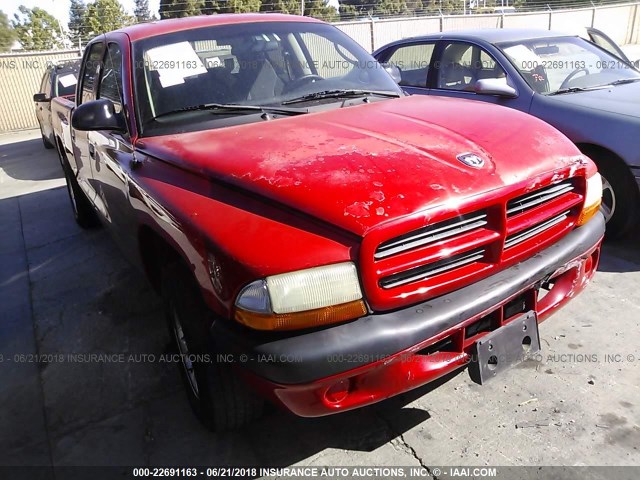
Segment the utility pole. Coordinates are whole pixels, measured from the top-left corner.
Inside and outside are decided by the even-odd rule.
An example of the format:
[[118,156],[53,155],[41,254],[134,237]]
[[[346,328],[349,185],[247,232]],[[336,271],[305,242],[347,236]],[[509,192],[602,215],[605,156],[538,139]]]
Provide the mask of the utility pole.
[[303,16],[304,16],[304,0],[301,0],[301,11],[300,15]]

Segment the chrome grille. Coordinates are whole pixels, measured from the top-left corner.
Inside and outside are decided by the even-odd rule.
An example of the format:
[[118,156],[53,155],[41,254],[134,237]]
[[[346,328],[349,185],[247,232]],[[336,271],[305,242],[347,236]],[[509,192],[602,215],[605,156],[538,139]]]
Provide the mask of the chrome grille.
[[382,278],[379,283],[381,287],[387,289],[396,287],[428,278],[435,275],[459,268],[477,261],[483,258],[486,250],[482,248],[443,259],[442,260],[401,272]]
[[507,204],[507,218],[527,211],[543,203],[559,197],[575,189],[571,180],[565,180],[565,181],[531,192],[511,200]]
[[378,260],[439,241],[453,237],[482,227],[487,225],[487,216],[486,212],[482,211],[468,214],[434,224],[395,238],[380,244],[373,257]]
[[523,242],[539,234],[564,221],[569,217],[570,211],[566,211],[561,214],[517,233],[511,235],[506,238],[504,248],[506,249]]

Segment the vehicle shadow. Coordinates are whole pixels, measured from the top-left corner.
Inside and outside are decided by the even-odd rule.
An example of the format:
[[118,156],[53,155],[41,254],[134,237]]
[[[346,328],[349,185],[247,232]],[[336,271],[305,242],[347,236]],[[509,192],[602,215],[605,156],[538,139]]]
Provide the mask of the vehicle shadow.
[[636,271],[640,270],[640,225],[633,232],[624,239],[613,241],[605,241],[603,245],[603,253],[598,267],[598,271],[615,273]]
[[[14,280],[28,277],[29,287],[23,291],[23,303],[31,306],[31,314],[7,320],[32,321],[37,353],[63,356],[61,360],[42,361],[29,380],[41,384],[43,402],[33,413],[45,412],[48,445],[37,447],[38,436],[28,432],[17,418],[27,418],[33,405],[23,402],[24,396],[14,394],[27,379],[23,377],[11,384],[2,380],[13,373],[6,363],[0,367],[0,393],[5,411],[16,413],[3,421],[12,422],[0,429],[0,440],[13,447],[0,453],[0,464],[28,464],[29,453],[36,448],[49,448],[54,465],[230,465],[237,466],[344,465],[346,452],[376,452],[365,459],[371,465],[408,464],[415,461],[403,437],[409,430],[427,438],[436,436],[438,412],[416,406],[414,402],[458,375],[459,371],[433,383],[369,407],[337,415],[312,419],[300,418],[273,408],[260,420],[238,432],[210,432],[201,426],[191,411],[179,376],[179,364],[159,361],[163,354],[172,352],[160,300],[141,273],[126,263],[105,230],[82,231],[73,221],[65,188],[57,188],[0,201],[0,210],[23,216],[18,226],[6,224],[9,231],[22,231],[24,236],[6,237],[6,250],[13,258],[21,248],[28,265],[8,271],[10,263],[0,262],[0,279],[8,290]],[[638,268],[635,244],[631,240],[605,247],[600,268]],[[28,350],[17,344],[15,352],[6,350],[12,339],[0,329],[0,351],[5,357]]]
[[[32,464],[33,452],[49,449],[53,465],[230,465],[287,466],[298,463],[323,463],[323,458],[344,450],[366,452],[389,449],[387,457],[372,456],[371,463],[386,464],[391,456],[404,465],[412,461],[407,450],[388,443],[402,442],[402,434],[431,419],[429,412],[409,404],[454,376],[364,409],[316,419],[297,418],[272,406],[263,418],[241,431],[213,433],[203,428],[192,413],[182,385],[178,364],[159,360],[171,350],[160,299],[141,273],[125,262],[104,229],[83,231],[74,224],[65,188],[56,188],[0,201],[0,211],[12,212],[10,230],[24,233],[7,239],[5,247],[14,256],[24,255],[26,265],[0,263],[0,278],[10,290],[15,279],[28,279],[29,287],[15,294],[25,296],[20,302],[31,306],[31,313],[11,314],[13,322],[32,322],[35,351],[45,357],[33,371],[23,371],[31,377],[4,383],[3,379],[14,376],[7,363],[0,366],[0,393],[5,411],[15,414],[4,418],[0,440],[12,447],[0,453],[0,464]],[[0,331],[0,352],[6,359],[29,353],[28,344],[12,344],[9,331]],[[43,393],[40,406],[24,402],[20,391],[22,383],[39,383]],[[48,443],[42,443],[42,434],[30,430],[17,419],[40,415],[44,412]],[[327,457],[326,464],[344,463]]]
[[64,175],[55,149],[45,149],[39,134],[38,137],[33,139],[12,143],[0,144],[0,168],[8,176],[13,179],[17,180],[40,181],[44,180],[63,179]]
[[[311,419],[298,418],[282,412],[273,413],[251,427],[245,430],[245,435],[252,440],[252,450],[236,450],[222,460],[225,465],[254,465],[268,467],[284,467],[300,463],[307,465],[329,465],[337,463],[324,456],[331,456],[331,450],[342,450],[371,453],[384,447],[395,440],[400,441],[406,432],[428,421],[431,417],[428,411],[406,405],[435,389],[437,385],[430,385],[370,407],[323,418]],[[407,464],[411,462],[409,458],[396,454],[400,463]],[[374,464],[384,464],[384,460],[372,458],[367,463]],[[209,462],[221,459],[209,458]]]

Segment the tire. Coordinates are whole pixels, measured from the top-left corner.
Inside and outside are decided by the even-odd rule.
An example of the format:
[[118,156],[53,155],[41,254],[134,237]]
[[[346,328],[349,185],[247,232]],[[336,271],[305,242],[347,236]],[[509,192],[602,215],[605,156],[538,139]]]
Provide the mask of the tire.
[[44,135],[42,133],[42,139],[44,148],[47,149],[53,149],[54,147]]
[[234,371],[231,364],[216,362],[215,348],[210,340],[209,329],[213,316],[203,300],[198,287],[190,272],[179,262],[164,268],[162,278],[162,295],[165,302],[166,319],[172,341],[183,360],[178,364],[189,401],[195,414],[204,426],[213,431],[235,430],[248,424],[260,417],[263,411],[264,401],[247,387]]
[[93,206],[88,199],[80,187],[76,178],[66,160],[61,160],[66,182],[66,186],[75,220],[78,225],[84,229],[88,229],[96,227],[100,225],[98,218]]
[[41,137],[42,139],[43,145],[45,149],[52,149],[56,147],[47,139],[42,130],[42,127],[40,126]]
[[605,217],[606,223],[606,239],[611,240],[622,238],[629,234],[638,221],[638,215],[640,196],[637,184],[626,166],[610,158],[592,156],[597,165],[602,178],[603,186],[603,194],[601,210]]

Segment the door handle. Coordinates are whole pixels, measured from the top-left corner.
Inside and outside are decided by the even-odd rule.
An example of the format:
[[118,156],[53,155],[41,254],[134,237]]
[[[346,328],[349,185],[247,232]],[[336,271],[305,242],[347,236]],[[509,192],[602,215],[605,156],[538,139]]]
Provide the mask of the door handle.
[[88,148],[89,150],[89,154],[91,158],[95,158],[95,146],[93,144],[89,144]]

